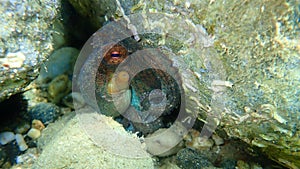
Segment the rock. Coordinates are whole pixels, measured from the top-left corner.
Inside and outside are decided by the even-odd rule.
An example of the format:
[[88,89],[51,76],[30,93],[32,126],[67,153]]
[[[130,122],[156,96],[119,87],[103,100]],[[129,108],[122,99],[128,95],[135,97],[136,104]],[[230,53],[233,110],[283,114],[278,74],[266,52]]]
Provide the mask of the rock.
[[176,158],[176,162],[179,167],[183,169],[197,169],[201,168],[210,167],[212,166],[211,162],[209,162],[207,158],[203,156],[200,155],[197,151],[187,148],[180,150],[177,154]]
[[219,135],[215,134],[213,134],[212,136],[213,142],[214,140],[215,145],[220,146],[218,145],[223,145],[224,143],[223,137],[222,139]]
[[185,146],[189,148],[200,150],[206,150],[211,149],[211,148],[213,145],[213,140],[209,138],[205,137],[200,137],[200,132],[196,130],[192,129],[191,129],[187,135],[186,135],[184,139],[185,141]]
[[46,129],[38,140],[37,143],[37,147],[40,152],[43,150],[46,145],[50,144],[50,143],[57,135],[57,133],[59,133],[71,119],[75,118],[75,114],[76,115],[74,112],[70,112],[65,114],[64,115],[53,123],[48,124]]
[[174,130],[170,131],[165,128],[161,128],[153,133],[154,134],[149,134],[145,139],[145,141],[147,149],[148,152],[156,156],[163,157],[175,154],[183,147],[183,145],[181,141],[181,136],[175,131]]
[[5,58],[1,59],[2,65],[8,69],[9,68],[21,68],[26,58],[24,54],[20,52],[15,52],[17,53],[8,53]]
[[173,162],[175,161],[171,159],[173,158],[166,158],[161,160],[160,161],[161,166],[160,164],[159,169],[181,169]]
[[28,149],[28,146],[25,141],[23,136],[20,134],[16,134],[15,137],[16,141],[20,151],[24,151]]
[[240,160],[237,161],[237,166],[238,168],[249,169],[251,168],[249,164],[244,161]]
[[237,161],[232,159],[225,159],[227,160],[223,160],[220,165],[223,169],[235,169],[236,167]]
[[[204,44],[202,52],[195,52],[196,48],[191,46],[174,55],[183,57],[188,64],[186,69],[191,71],[201,80],[195,85],[187,86],[186,91],[206,91],[205,86],[212,92],[195,98],[200,102],[199,109],[195,110],[199,112],[198,117],[207,123],[206,118],[211,112],[201,108],[208,106],[216,111],[215,115],[223,115],[216,124],[221,123],[223,128],[230,137],[237,137],[251,145],[259,147],[273,160],[289,168],[295,168],[300,166],[299,138],[300,132],[299,118],[300,112],[299,92],[300,88],[299,73],[299,14],[298,1],[271,0],[266,3],[261,1],[253,1],[241,4],[238,0],[223,3],[223,1],[195,1],[187,3],[181,0],[175,1],[139,1],[132,9],[132,14],[152,12],[166,13],[175,17],[181,14],[191,26],[199,30],[198,35],[205,32],[215,39],[211,41],[195,37],[190,41],[186,40],[187,43]],[[180,25],[174,34],[184,37],[186,32],[191,32]],[[209,68],[223,70],[212,75],[207,74]],[[157,24],[153,22],[149,25],[160,27],[162,20],[158,20]],[[173,18],[167,25],[176,24]],[[210,44],[216,51],[208,50]],[[209,102],[218,100],[214,105]],[[138,25],[135,21],[131,20],[134,25]],[[181,45],[182,40],[176,37]],[[261,8],[252,8],[259,5]],[[268,18],[276,18],[272,21]],[[202,53],[204,57],[198,56]]]
[[53,50],[51,33],[52,31],[51,25],[59,16],[60,1],[42,0],[41,3],[34,1],[22,1],[4,0],[0,2],[0,12],[4,14],[0,19],[0,35],[1,39],[0,46],[0,102],[10,97],[12,95],[24,91],[25,87],[38,76],[38,71],[42,62],[46,60],[49,55]]
[[4,145],[14,140],[15,138],[15,134],[13,132],[9,132],[8,131],[0,133],[0,144],[3,145]]
[[17,126],[16,130],[15,128],[15,133],[22,134],[26,133],[30,128],[30,127],[29,123],[25,122],[24,122]]
[[76,104],[76,108],[81,108],[86,104],[84,99],[81,95],[81,94],[77,92],[73,92],[63,98],[62,102],[67,106],[71,108],[72,109],[74,109],[74,104]]
[[[130,110],[139,106],[137,104],[131,105],[124,114],[131,120],[136,122],[132,125],[136,128],[141,129],[147,133],[153,132],[160,127],[169,127],[175,121],[178,114],[180,97],[185,101],[188,106],[184,107],[179,118],[178,123],[186,123],[185,127],[189,128],[194,121],[198,110],[203,106],[200,102],[204,103],[206,99],[200,100],[201,96],[205,98],[209,97],[209,90],[203,84],[203,90],[194,88],[199,85],[196,77],[190,70],[186,68],[182,58],[172,54],[168,55],[159,50],[151,49],[146,46],[144,50],[140,50],[141,46],[135,42],[126,44],[126,40],[123,45],[126,46],[128,51],[136,51],[134,58],[127,61],[138,61],[124,67],[125,71],[130,73],[130,77],[135,77],[135,70],[149,66],[159,65],[160,67],[156,69],[149,69],[134,80],[136,85],[134,90],[138,99],[131,98],[131,104],[136,102],[144,101],[143,106],[146,111],[142,112],[140,115],[138,111],[131,113]],[[132,33],[120,25],[116,26],[108,24],[109,28],[104,29],[108,32],[96,32],[86,44],[81,53],[82,58],[78,58],[79,61],[74,72],[82,73],[73,77],[79,78],[77,79],[73,78],[73,85],[78,86],[87,103],[93,107],[97,107],[98,102],[102,115],[114,109],[112,100],[105,94],[105,87],[104,78],[108,76],[109,72],[101,73],[102,69],[97,67],[101,61],[98,53],[105,52],[104,61],[106,64],[110,64],[110,55],[109,51],[119,46],[117,45],[106,51],[98,51],[94,50],[106,45],[112,41],[114,34],[119,34],[123,35],[130,40]],[[162,135],[167,137],[154,136],[152,141],[147,142],[146,136],[146,144],[148,151],[154,155],[165,156],[172,154],[163,154],[179,144],[185,132],[173,131]],[[155,48],[159,40],[155,35],[148,37],[142,37],[141,44],[156,43],[149,47]],[[148,27],[154,28],[158,27],[164,29],[164,24],[152,25]],[[170,26],[165,29],[171,29],[177,27],[185,23],[180,22],[177,26]],[[170,40],[171,46],[164,46],[163,49],[174,47],[172,43],[174,39]],[[201,53],[202,47],[199,47],[194,53]],[[83,58],[85,61],[85,67],[81,67]],[[136,24],[144,22],[141,20],[135,20]],[[162,113],[165,117],[161,120],[159,117]],[[156,16],[150,16],[151,20],[155,20]],[[143,126],[136,125],[136,123],[142,123]],[[162,68],[168,72],[161,71],[159,68]],[[96,88],[96,98],[93,98],[95,91]],[[95,80],[95,75],[100,78]],[[144,61],[142,66],[138,64]],[[181,32],[188,32],[186,29]],[[151,129],[148,132],[145,128]],[[108,71],[111,67],[107,66]],[[157,23],[151,21],[148,23]],[[172,87],[177,90],[171,90]],[[117,53],[121,52],[116,49]],[[167,21],[166,19],[160,23]],[[180,81],[181,77],[184,81]],[[117,37],[121,39],[124,37]],[[152,96],[150,95],[155,91]],[[116,51],[112,51],[112,54]],[[109,104],[104,104],[106,102]]]
[[45,127],[43,123],[39,120],[34,119],[33,121],[32,119],[32,123],[31,127],[36,129],[40,131],[42,131]]
[[74,64],[79,53],[79,50],[75,48],[71,47],[63,47],[61,48],[56,50],[50,55],[48,60],[47,61],[43,67],[42,65],[39,76],[37,80],[38,83],[44,83],[48,82],[61,75],[64,74],[70,77],[72,76]]
[[[53,24],[53,32],[52,36],[53,40],[53,47],[54,49],[58,49],[67,43],[67,32],[61,20],[56,20]],[[41,69],[43,68],[42,66]],[[63,6],[62,8],[64,8]]]
[[[142,19],[146,17],[129,18],[131,24],[137,27],[135,32],[139,33],[145,31],[141,25],[147,25],[147,32],[152,27],[160,29],[163,38],[158,40],[161,48],[170,50],[177,58],[173,59],[173,64],[177,65],[182,78],[187,101],[186,105],[188,112],[195,112],[198,119],[206,123],[213,123],[206,128],[211,134],[220,123],[230,137],[237,137],[251,145],[258,146],[273,160],[289,168],[295,168],[300,166],[299,138],[300,132],[299,117],[299,109],[300,105],[299,98],[299,53],[300,49],[299,42],[299,10],[297,1],[272,0],[267,2],[257,1],[242,3],[237,0],[232,2],[214,1],[202,1],[184,2],[180,0],[174,1],[139,1],[130,9],[133,14],[142,13],[147,16],[147,20]],[[119,25],[111,29],[107,37],[113,39],[114,35],[134,35],[134,28],[128,34],[127,29]],[[81,9],[89,9],[91,3],[98,4],[103,1],[90,1],[90,3],[76,4],[70,0],[77,11]],[[151,20],[150,13],[165,13],[172,18],[165,19],[157,17],[155,21]],[[92,40],[97,42],[101,41],[102,36],[96,34]],[[85,85],[94,83],[93,79],[89,81],[84,79]],[[213,113],[216,118],[208,119],[206,118]],[[94,47],[98,47],[104,44],[93,43]],[[177,17],[185,21],[184,23],[176,21]],[[196,81],[190,79],[194,76],[198,77]],[[94,104],[92,99],[88,99],[88,103]],[[87,73],[91,73],[91,69],[87,69]],[[81,10],[85,13],[90,13],[86,10]],[[187,30],[185,26],[193,29]],[[90,18],[99,16],[96,14]],[[173,36],[176,40],[169,38]],[[170,27],[179,29],[173,30]],[[95,61],[95,57],[90,60]]]
[[41,135],[41,131],[35,128],[32,128],[28,131],[27,136],[34,140],[40,137]]
[[25,153],[20,155],[16,157],[16,163],[18,164],[22,164],[22,168],[23,167],[25,168],[24,164],[29,166],[27,167],[29,168],[31,163],[31,166],[34,162],[35,161],[37,160],[38,156],[37,148],[29,148]]
[[60,113],[59,107],[51,103],[40,103],[35,106],[28,112],[31,119],[37,119],[41,121],[45,124],[50,124],[48,123],[52,122],[57,119]]
[[[47,130],[44,130],[42,137],[38,141],[38,146],[42,151],[39,157],[35,163],[32,167],[33,169],[38,168],[50,169],[51,168],[60,168],[66,166],[69,168],[153,168],[153,162],[151,157],[131,158],[126,157],[115,154],[101,146],[97,146],[86,134],[78,120],[79,120],[80,116],[75,117],[75,112],[70,113],[54,123],[47,126]],[[111,147],[114,144],[125,144],[120,140],[115,142],[111,142]],[[93,117],[98,113],[88,112],[86,115]],[[108,122],[110,118],[102,116],[100,118],[104,118],[104,123]],[[122,133],[127,133],[119,128],[118,131]],[[114,137],[113,135],[107,135],[107,138]],[[97,133],[97,130],[93,130],[92,132]],[[104,133],[106,129],[102,128],[102,130]],[[118,149],[119,151],[123,151],[122,149]],[[135,147],[139,147],[136,144]],[[134,149],[131,151],[135,151]]]
[[71,90],[71,81],[67,78],[69,77],[63,74],[58,76],[51,81],[48,87],[48,90],[49,98],[52,102],[56,104],[60,102],[62,98],[68,94]]

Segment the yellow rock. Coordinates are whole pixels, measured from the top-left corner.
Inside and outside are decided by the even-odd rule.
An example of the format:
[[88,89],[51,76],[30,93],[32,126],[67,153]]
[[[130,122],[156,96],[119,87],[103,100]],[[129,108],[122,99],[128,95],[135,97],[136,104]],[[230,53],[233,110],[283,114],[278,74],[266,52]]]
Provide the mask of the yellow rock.
[[32,122],[32,123],[31,127],[37,129],[41,131],[45,128],[44,124],[39,120],[34,119]]
[[41,135],[41,134],[40,130],[36,129],[37,128],[32,128],[28,131],[27,136],[28,136],[33,139],[36,139],[40,137]]

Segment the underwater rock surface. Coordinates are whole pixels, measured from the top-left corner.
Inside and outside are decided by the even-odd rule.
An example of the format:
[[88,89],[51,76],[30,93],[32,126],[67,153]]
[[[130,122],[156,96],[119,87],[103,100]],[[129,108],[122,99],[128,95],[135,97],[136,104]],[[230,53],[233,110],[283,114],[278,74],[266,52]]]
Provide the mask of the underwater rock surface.
[[[299,78],[300,72],[298,64],[300,59],[300,43],[299,39],[300,35],[299,20],[299,2],[295,1],[273,1],[263,2],[259,1],[243,2],[237,1],[229,3],[224,3],[221,1],[214,1],[210,4],[208,1],[192,2],[188,5],[180,1],[176,4],[171,5],[162,1],[157,3],[147,3],[140,8],[151,9],[158,5],[162,7],[159,11],[163,12],[182,11],[182,15],[188,16],[193,22],[202,24],[209,34],[215,37],[214,43],[214,47],[217,51],[227,74],[226,80],[232,82],[233,86],[226,92],[227,96],[224,101],[226,105],[222,113],[221,126],[231,136],[240,138],[251,145],[261,147],[264,152],[272,159],[277,162],[290,168],[300,168],[299,160],[300,156],[299,150],[300,146],[299,138],[300,134],[299,117],[299,95],[300,85]],[[200,68],[205,68],[198,65],[193,65],[193,59],[187,61],[194,69],[198,73]],[[193,55],[189,57],[196,59],[198,55]],[[163,7],[171,7],[169,10]]]
[[[65,168],[63,167],[72,168],[150,168],[148,169],[154,168],[152,159],[149,155],[149,158],[128,158],[112,154],[112,153],[107,151],[102,147],[96,146],[93,141],[91,141],[82,128],[74,112],[65,116],[61,119],[55,122],[55,124],[50,124],[47,128],[43,133],[42,137],[38,141],[38,147],[43,150],[37,161],[32,168],[43,168],[47,169],[58,168]],[[102,116],[103,120],[106,122],[112,121],[107,117]],[[117,141],[110,144],[122,144]],[[126,134],[126,131],[119,130],[119,127],[118,131]],[[110,127],[116,127],[111,122]],[[107,135],[107,137],[113,137],[113,135]],[[119,151],[123,151],[120,148]]]
[[29,114],[30,119],[32,120],[36,119],[41,121],[45,124],[48,124],[55,121],[58,118],[60,111],[59,107],[52,103],[43,103],[41,102],[36,105],[28,112]]
[[[131,33],[124,25],[124,20],[106,25],[92,36],[85,45],[75,65],[73,84],[79,88],[72,88],[80,91],[88,104],[98,112],[107,115],[111,115],[116,112],[130,120],[137,132],[141,131],[145,135],[152,133],[160,127],[168,127],[166,133],[153,137],[150,136],[145,138],[148,143],[155,142],[157,137],[163,135],[166,137],[175,129],[175,137],[182,137],[187,132],[185,128],[191,128],[191,126],[200,112],[196,109],[204,109],[210,102],[209,98],[212,92],[208,89],[209,81],[205,81],[209,75],[214,76],[213,79],[222,79],[219,65],[217,70],[215,65],[208,68],[209,72],[201,80],[204,84],[199,84],[199,79],[188,67],[181,56],[192,43],[187,43],[182,39],[189,39],[195,31],[193,27],[184,27],[179,34],[171,34],[176,36],[165,37],[166,32],[175,33],[179,31],[177,27],[185,22],[175,16],[156,15],[154,14],[146,16],[149,21],[149,30],[143,26],[144,19],[139,15],[132,16],[132,24],[135,24],[140,32],[140,42],[132,42]],[[119,102],[113,97],[108,97],[110,93],[114,94],[122,86],[114,84],[113,79],[118,80],[119,72],[126,72],[126,81],[128,73],[131,97],[124,97],[123,103],[128,105],[128,109],[120,109]],[[193,47],[193,54],[197,54],[202,60],[207,55],[211,54],[202,65],[210,64],[209,62],[216,61],[214,57],[214,51],[211,47],[211,40],[204,32],[200,32],[195,38],[203,39],[200,44]],[[158,146],[153,146],[157,151],[152,151],[153,155],[160,155],[167,151],[173,146],[177,145],[180,139],[177,139],[166,144],[163,149],[155,148]],[[90,133],[91,139],[101,146],[104,143],[94,136],[99,132],[90,128],[86,128],[86,131]],[[118,50],[117,45],[125,45],[122,46],[133,53],[127,57],[123,57],[122,52]],[[212,130],[216,126],[217,120],[210,119],[210,125],[206,126],[206,130]],[[173,19],[179,21],[167,26],[160,24]],[[87,122],[82,118],[83,127],[88,126],[92,123]],[[152,32],[151,28],[158,29],[157,33],[143,33],[146,32]],[[119,39],[121,44],[110,45]],[[179,125],[173,125],[178,121]],[[214,103],[219,102],[216,98]],[[211,95],[220,94],[217,92]],[[128,87],[124,89],[128,92]],[[128,96],[125,92],[123,96]],[[81,114],[80,109],[77,113]],[[121,63],[117,62],[121,59]]]
[[191,169],[206,168],[211,167],[213,166],[211,162],[205,157],[200,155],[200,154],[193,150],[188,148],[187,148],[180,150],[177,154],[176,162],[179,167],[183,169]]
[[[212,113],[222,116],[221,120],[214,123],[225,129],[229,136],[240,138],[251,145],[259,147],[273,160],[289,168],[299,168],[300,148],[299,135],[300,137],[299,114],[300,71],[298,66],[300,59],[299,2],[295,0],[287,2],[283,0],[261,1],[257,0],[253,1],[195,1],[189,2],[177,0],[179,1],[141,1],[131,8],[131,13],[163,12],[174,18],[181,16],[187,19],[178,26],[170,20],[166,21],[160,18],[149,24],[167,29],[171,25],[178,29],[169,33],[191,38],[183,42],[178,36],[179,41],[161,38],[159,44],[174,44],[166,47],[177,54],[178,58],[172,59],[175,65],[177,64],[183,79],[183,83],[187,98],[195,102],[188,102],[187,108],[196,108],[189,111],[196,114],[199,120],[206,121],[207,116]],[[197,35],[191,36],[186,32],[185,26],[193,28],[203,33],[207,32],[210,38],[197,37]],[[186,80],[192,74],[196,75],[200,80],[191,82]],[[208,74],[215,68],[223,70],[217,74]],[[211,106],[211,101],[217,98],[221,99]],[[222,98],[219,94],[212,97],[213,93],[222,93]],[[184,69],[193,72],[184,74]],[[136,30],[142,32],[138,24]],[[207,49],[210,45],[215,50]],[[185,68],[182,63],[189,65]],[[198,89],[202,92],[197,93]],[[193,95],[194,91],[198,94]]]
[[43,0],[39,2],[35,1],[24,1],[2,0],[0,3],[0,11],[1,15],[0,22],[0,38],[1,36],[0,45],[0,102],[12,95],[25,90],[23,88],[38,76],[38,71],[41,64],[53,50],[51,32],[52,34],[51,25],[59,16],[60,0]]
[[74,64],[79,53],[78,49],[71,47],[63,47],[54,51],[49,57],[47,61],[44,66],[41,67],[40,73],[37,80],[40,83],[44,83],[48,82],[52,80],[56,77],[60,75],[65,74],[69,77],[71,77],[73,70]]

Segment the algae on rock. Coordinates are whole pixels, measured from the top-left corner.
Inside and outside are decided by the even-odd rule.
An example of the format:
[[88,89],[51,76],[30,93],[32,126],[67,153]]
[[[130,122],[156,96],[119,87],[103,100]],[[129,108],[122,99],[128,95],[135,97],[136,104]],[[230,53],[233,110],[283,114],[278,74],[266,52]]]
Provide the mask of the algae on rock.
[[[190,79],[187,77],[197,75],[198,81],[183,81],[186,96],[191,101],[186,105],[192,113],[198,114],[198,118],[205,121],[211,110],[222,112],[221,126],[225,129],[230,136],[237,137],[254,146],[261,147],[270,158],[290,168],[300,168],[299,160],[300,156],[299,151],[300,146],[299,139],[299,116],[299,94],[300,86],[299,77],[300,45],[299,4],[296,0],[288,1],[281,0],[261,1],[257,0],[251,1],[241,1],[237,0],[231,1],[183,1],[179,0],[169,1],[149,1],[141,0],[131,8],[132,13],[148,14],[152,12],[163,13],[171,17],[181,17],[185,19],[185,23],[177,26],[172,19],[166,20],[159,18],[151,25],[163,28],[174,27],[171,33],[167,31],[158,42],[174,53],[176,45],[177,58],[173,59],[174,64],[178,64],[184,79]],[[191,37],[185,42],[180,41],[174,45],[167,46],[171,39],[168,34],[174,35],[174,31],[182,37]],[[189,27],[201,33],[207,32],[211,38],[204,38],[196,35],[190,36],[189,32],[181,32],[185,27]],[[231,87],[223,97],[219,95],[213,96],[214,90],[218,92],[220,86]],[[219,98],[215,105],[211,105],[211,100]],[[216,74],[206,73],[212,70],[216,70]],[[215,81],[211,79],[219,79],[224,81]],[[192,91],[201,91],[196,94]]]
[[[2,0],[0,3],[0,11],[1,15],[0,20],[0,38],[1,36],[0,45],[0,101],[2,101],[14,94],[24,91],[24,89],[30,82],[36,78],[40,66],[47,58],[52,51],[52,38],[51,33],[53,33],[51,25],[59,16],[60,2],[59,0],[54,1],[50,0],[43,0],[39,2],[35,1],[24,1]],[[20,63],[17,66],[15,63],[16,61]]]
[[[218,52],[218,57],[222,59],[222,64],[227,74],[226,80],[233,83],[233,88],[226,91],[227,97],[224,101],[226,109],[223,111],[221,125],[227,132],[231,136],[240,138],[250,144],[261,147],[270,158],[282,164],[291,168],[300,168],[299,160],[300,156],[299,129],[299,110],[300,70],[298,65],[300,60],[300,26],[299,22],[300,14],[298,1],[291,1],[287,2],[282,0],[260,1],[189,1],[189,3],[178,0],[173,2],[157,1],[146,2],[142,1],[134,8],[134,12],[145,12],[154,11],[181,15],[187,18],[195,24],[201,24],[214,39],[214,47]],[[192,55],[191,58],[197,58],[197,55]],[[186,59],[187,62],[192,64],[190,60]],[[201,67],[196,66],[199,70]]]

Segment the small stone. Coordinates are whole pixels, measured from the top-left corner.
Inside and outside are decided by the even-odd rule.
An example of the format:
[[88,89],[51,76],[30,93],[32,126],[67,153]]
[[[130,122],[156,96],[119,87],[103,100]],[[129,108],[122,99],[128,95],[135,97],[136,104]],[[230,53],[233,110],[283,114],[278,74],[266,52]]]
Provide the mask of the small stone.
[[29,115],[32,120],[34,119],[38,119],[39,120],[44,124],[50,124],[48,123],[52,122],[57,119],[60,113],[60,111],[59,107],[54,104],[50,103],[40,103],[35,106],[29,111]]
[[176,163],[180,168],[185,169],[196,169],[208,167],[212,167],[213,166],[211,162],[205,157],[199,154],[200,153],[196,151],[188,148],[186,148],[179,151],[176,156]]
[[61,110],[61,114],[64,115],[73,111],[72,110],[70,107],[61,107],[60,110]]
[[18,68],[22,67],[23,64],[26,58],[24,54],[21,52],[17,52],[15,53],[8,53],[6,56],[6,58],[0,58],[0,64],[2,61],[2,65],[7,68]]
[[15,133],[22,134],[26,133],[30,128],[30,124],[26,123],[22,123],[18,126],[17,127],[15,130]]
[[32,126],[31,127],[40,130],[38,131],[42,131],[45,127],[43,123],[39,120],[34,119],[32,122]]
[[41,135],[41,131],[35,128],[32,128],[28,131],[27,136],[28,136],[32,139],[36,139],[40,137]]
[[64,74],[56,77],[51,81],[48,87],[48,92],[50,101],[56,104],[60,102],[62,98],[66,96],[71,90],[71,82],[68,77],[68,76]]
[[168,129],[164,128],[160,128],[160,129],[151,134],[148,135],[145,139],[146,144],[147,148],[147,151],[153,155],[155,155],[161,157],[170,156],[168,155],[176,154],[183,146],[180,135],[172,130],[173,131],[168,131]]
[[212,139],[205,137],[200,137],[200,132],[196,130],[192,129],[191,129],[188,134],[185,138],[186,142],[185,141],[186,147],[198,149],[198,150],[203,149],[201,150],[205,149],[208,149],[212,147],[214,143]]
[[238,160],[237,163],[237,168],[246,169],[250,169],[250,165],[247,163],[241,160]]
[[73,109],[76,108],[81,108],[85,105],[85,101],[81,94],[77,92],[73,92],[63,98],[62,102],[67,106]]
[[211,148],[213,145],[214,144],[212,140],[204,137],[199,137],[195,140],[197,140],[198,147],[199,149],[204,148]]
[[215,145],[220,146],[218,145],[223,145],[224,143],[224,142],[223,138],[222,138],[216,134],[213,134],[212,136],[213,142],[214,140]]
[[237,162],[236,160],[232,159],[227,159],[223,161],[222,161],[220,165],[223,169],[235,169]]
[[22,154],[16,157],[16,163],[19,164],[33,164],[36,159],[37,161],[38,155],[37,148],[29,148],[26,152],[25,154]]
[[8,131],[0,133],[0,144],[3,145],[4,145],[14,140],[15,138],[15,136],[13,132],[9,132]]
[[15,137],[16,141],[20,151],[24,151],[28,149],[28,146],[25,141],[23,136],[20,134],[16,134]]
[[71,47],[64,47],[54,51],[49,57],[48,61],[41,68],[40,74],[37,80],[39,83],[43,83],[48,82],[55,78],[63,74],[71,75],[73,72],[73,67],[76,61],[77,55],[79,54],[79,50],[75,48]]

